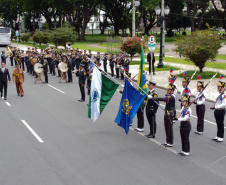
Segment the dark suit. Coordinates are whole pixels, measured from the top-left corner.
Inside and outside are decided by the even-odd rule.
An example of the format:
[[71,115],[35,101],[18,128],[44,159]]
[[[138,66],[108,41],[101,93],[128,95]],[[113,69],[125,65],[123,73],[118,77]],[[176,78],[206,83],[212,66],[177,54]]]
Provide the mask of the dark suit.
[[[149,52],[147,55],[147,62],[149,63],[149,67],[151,64],[152,67],[152,71],[154,75],[155,72],[154,65],[155,61],[155,57],[153,52]],[[149,72],[150,74],[150,71]]]
[[8,80],[11,81],[10,75],[8,70],[6,67],[3,73],[2,71],[2,67],[0,70],[0,89],[1,95],[2,97],[2,92],[4,87],[4,98],[8,97],[7,96],[7,88]]
[[9,57],[4,54],[2,54],[1,57],[1,62],[6,64],[6,58]]

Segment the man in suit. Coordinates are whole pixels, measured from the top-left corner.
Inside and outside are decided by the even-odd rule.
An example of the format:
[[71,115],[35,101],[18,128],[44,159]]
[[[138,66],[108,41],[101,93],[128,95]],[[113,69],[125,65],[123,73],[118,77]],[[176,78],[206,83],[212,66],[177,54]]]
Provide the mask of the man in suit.
[[22,69],[21,69],[19,64],[17,64],[16,67],[17,68],[13,70],[12,79],[12,81],[16,83],[16,87],[18,96],[24,97],[22,96],[24,96],[23,83],[25,79],[24,77],[24,73]]
[[0,76],[0,88],[1,96],[2,98],[3,89],[4,87],[4,98],[6,101],[7,93],[7,88],[8,80],[10,84],[11,82],[11,80],[9,72],[7,68],[5,68],[5,63],[1,63]]
[[81,95],[81,99],[77,101],[81,102],[84,102],[85,100],[85,89],[84,87],[86,79],[86,72],[84,68],[85,66],[82,62],[80,65],[80,69],[78,70],[76,70],[76,76],[79,77],[79,84]]
[[2,51],[1,60],[1,62],[6,64],[6,58],[9,56],[5,55],[5,51]]
[[[155,69],[154,68],[155,58],[154,54],[151,50],[147,55],[147,61],[149,64],[150,70],[152,65],[152,70],[154,76],[155,74]],[[152,72],[150,71],[149,71],[150,73]]]

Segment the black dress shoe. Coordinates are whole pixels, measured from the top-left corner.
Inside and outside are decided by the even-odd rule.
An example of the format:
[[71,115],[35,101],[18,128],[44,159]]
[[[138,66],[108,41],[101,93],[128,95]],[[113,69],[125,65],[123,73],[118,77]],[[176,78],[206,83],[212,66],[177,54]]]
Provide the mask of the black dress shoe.
[[23,97],[23,95],[20,96]]
[[81,99],[77,101],[81,102],[84,102],[86,100]]
[[213,138],[212,141],[217,141],[217,139],[215,138]]
[[7,100],[7,98],[4,98],[4,100]]
[[148,136],[146,137],[148,138],[155,138],[155,135],[150,135]]

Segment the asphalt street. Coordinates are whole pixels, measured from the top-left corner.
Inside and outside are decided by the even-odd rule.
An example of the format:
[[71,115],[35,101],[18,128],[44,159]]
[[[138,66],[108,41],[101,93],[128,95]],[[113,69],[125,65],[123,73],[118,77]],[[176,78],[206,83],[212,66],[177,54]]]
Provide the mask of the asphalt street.
[[[29,75],[25,71],[24,97],[17,97],[16,88],[14,83],[9,84],[7,100],[0,99],[0,173],[0,185],[102,185],[145,185],[149,184],[154,185],[188,185],[192,184],[196,185],[226,185],[226,179],[225,175],[226,167],[226,142],[216,143],[210,139],[216,136],[216,126],[213,111],[208,108],[212,105],[211,101],[206,103],[205,128],[204,134],[200,136],[195,134],[197,120],[194,106],[192,106],[192,130],[190,136],[191,152],[189,157],[183,157],[177,154],[181,149],[181,140],[179,130],[179,122],[174,123],[174,146],[171,148],[165,148],[160,144],[165,142],[165,135],[163,119],[164,112],[158,108],[157,117],[157,133],[155,139],[148,139],[143,136],[149,133],[149,126],[145,115],[145,131],[142,133],[138,133],[133,130],[136,126],[136,117],[128,135],[125,134],[125,131],[114,122],[119,106],[121,98],[121,94],[116,92],[98,120],[94,123],[87,117],[88,111],[88,96],[86,96],[86,101],[81,103],[76,100],[81,99],[78,83],[78,78],[73,74],[73,83],[58,83],[59,78],[49,75],[49,84],[43,84],[39,82],[34,84],[35,78]],[[156,89],[160,97],[165,95],[165,90],[160,89]],[[14,68],[10,66],[8,58],[7,66],[11,75]]]

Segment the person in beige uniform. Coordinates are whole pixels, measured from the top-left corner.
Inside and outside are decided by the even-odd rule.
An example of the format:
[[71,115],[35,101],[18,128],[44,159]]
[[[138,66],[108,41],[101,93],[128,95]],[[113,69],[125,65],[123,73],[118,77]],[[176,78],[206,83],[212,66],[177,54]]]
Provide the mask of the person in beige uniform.
[[24,97],[22,96],[24,96],[23,83],[25,79],[24,77],[24,73],[22,69],[21,69],[19,64],[17,64],[16,67],[16,69],[14,69],[12,76],[13,83],[14,82],[16,83],[16,87],[18,96]]

